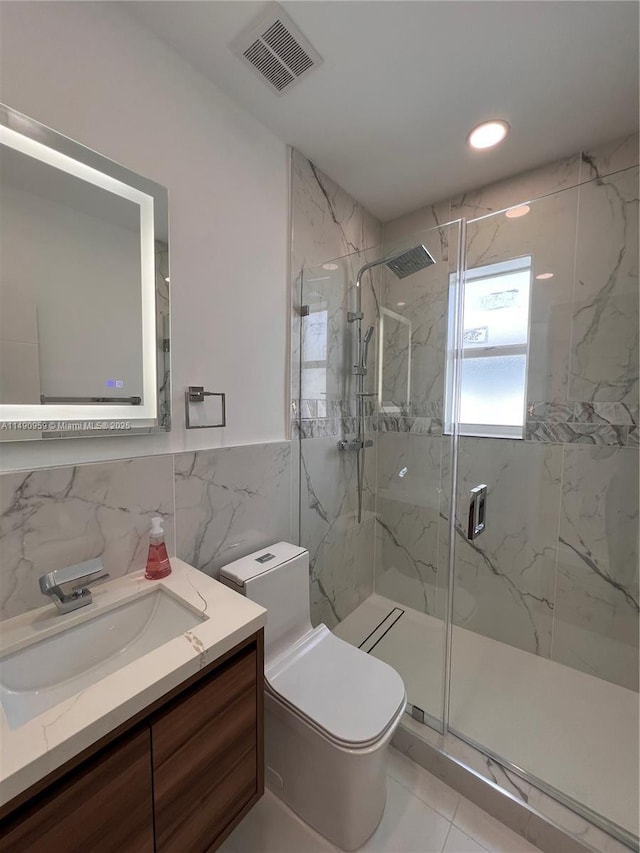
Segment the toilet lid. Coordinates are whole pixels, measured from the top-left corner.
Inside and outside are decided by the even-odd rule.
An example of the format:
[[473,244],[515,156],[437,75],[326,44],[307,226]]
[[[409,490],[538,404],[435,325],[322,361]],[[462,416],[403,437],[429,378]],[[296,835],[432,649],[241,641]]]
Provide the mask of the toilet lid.
[[320,625],[309,634],[305,641],[270,663],[264,671],[269,687],[289,705],[332,739],[344,744],[363,746],[379,738],[388,727],[405,702],[405,689],[402,679],[392,667],[343,641],[331,633],[325,625]]

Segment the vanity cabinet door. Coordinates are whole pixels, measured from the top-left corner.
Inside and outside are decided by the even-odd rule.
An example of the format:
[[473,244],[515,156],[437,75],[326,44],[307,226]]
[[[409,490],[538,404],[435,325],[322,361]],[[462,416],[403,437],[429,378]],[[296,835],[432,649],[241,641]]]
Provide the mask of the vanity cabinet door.
[[196,853],[215,849],[228,832],[235,819],[261,796],[263,791],[262,760],[262,664],[254,644],[177,699],[152,722],[152,750],[156,847],[157,853]]
[[7,853],[112,853],[154,853],[150,750],[150,729],[146,727],[137,733],[124,738],[89,760],[58,783],[54,783],[41,795],[36,797],[3,824],[0,833],[0,852]]

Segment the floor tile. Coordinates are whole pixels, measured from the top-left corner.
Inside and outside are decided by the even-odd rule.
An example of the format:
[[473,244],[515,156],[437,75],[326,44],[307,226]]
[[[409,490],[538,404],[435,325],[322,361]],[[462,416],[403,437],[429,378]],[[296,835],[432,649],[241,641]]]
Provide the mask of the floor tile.
[[388,778],[388,791],[386,808],[381,822],[377,830],[361,849],[362,853],[417,853],[441,853],[451,823],[421,800],[413,795],[392,778]]
[[390,748],[388,758],[388,774],[413,794],[446,818],[452,820],[460,798],[459,794],[443,782],[395,749]]
[[270,791],[265,791],[264,795],[219,849],[219,853],[337,853],[335,847],[303,822]]
[[464,833],[456,826],[452,825],[442,853],[486,853],[487,849],[469,836]]
[[453,825],[481,845],[494,853],[535,853],[539,850],[521,836],[511,830],[462,796],[453,819]]

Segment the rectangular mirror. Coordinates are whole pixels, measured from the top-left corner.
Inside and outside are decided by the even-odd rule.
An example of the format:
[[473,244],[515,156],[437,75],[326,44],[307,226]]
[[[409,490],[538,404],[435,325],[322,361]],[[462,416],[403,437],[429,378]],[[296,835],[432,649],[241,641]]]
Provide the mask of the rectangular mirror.
[[170,429],[168,190],[11,109],[0,105],[0,441],[12,440],[145,433]]

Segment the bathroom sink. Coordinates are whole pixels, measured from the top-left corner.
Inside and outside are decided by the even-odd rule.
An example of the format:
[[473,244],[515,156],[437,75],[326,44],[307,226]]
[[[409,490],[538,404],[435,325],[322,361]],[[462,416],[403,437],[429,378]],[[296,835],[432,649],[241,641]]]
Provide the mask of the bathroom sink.
[[162,589],[156,589],[96,615],[44,639],[38,640],[0,659],[0,700],[10,727],[16,729],[42,713],[167,642],[190,630],[206,618]]

